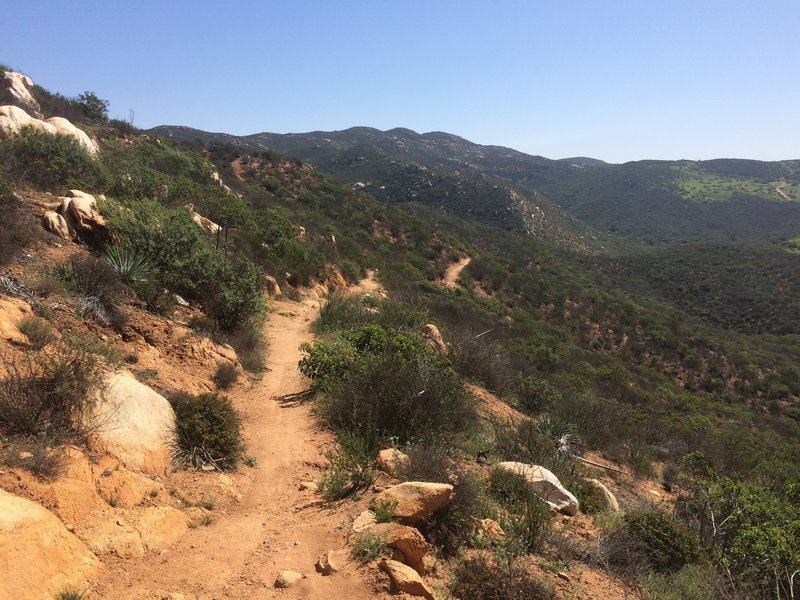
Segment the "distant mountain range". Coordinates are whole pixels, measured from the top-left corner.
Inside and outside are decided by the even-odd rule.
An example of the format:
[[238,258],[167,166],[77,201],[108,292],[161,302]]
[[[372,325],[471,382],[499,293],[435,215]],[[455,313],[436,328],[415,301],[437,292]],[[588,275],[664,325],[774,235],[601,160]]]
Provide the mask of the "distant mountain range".
[[702,161],[639,161],[616,165],[585,157],[554,160],[499,146],[479,145],[452,134],[437,132],[421,134],[401,128],[382,131],[361,126],[341,131],[294,134],[260,133],[246,136],[212,133],[181,126],[158,126],[149,132],[177,141],[228,144],[249,152],[272,151],[301,159],[388,202],[414,201],[437,206],[447,211],[512,229],[520,229],[571,240],[572,245],[601,246],[610,242],[612,236],[633,244],[657,245],[708,241],[731,242],[771,241],[796,237],[800,231],[800,160],[775,162],[729,159]]

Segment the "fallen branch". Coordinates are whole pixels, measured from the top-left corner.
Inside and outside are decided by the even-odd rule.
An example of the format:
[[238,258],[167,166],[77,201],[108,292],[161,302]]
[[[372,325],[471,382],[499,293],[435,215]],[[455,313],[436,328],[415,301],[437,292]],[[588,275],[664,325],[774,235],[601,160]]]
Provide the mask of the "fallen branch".
[[624,474],[626,472],[616,467],[611,466],[602,464],[582,457],[574,457],[579,461],[597,467]]

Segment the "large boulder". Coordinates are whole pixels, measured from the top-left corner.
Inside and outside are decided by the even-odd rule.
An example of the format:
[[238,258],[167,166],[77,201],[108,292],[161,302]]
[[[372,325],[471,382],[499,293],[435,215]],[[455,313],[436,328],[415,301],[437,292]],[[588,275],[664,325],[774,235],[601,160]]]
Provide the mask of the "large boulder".
[[597,489],[603,496],[605,503],[605,508],[611,512],[619,512],[620,508],[617,500],[613,493],[600,481],[592,478],[585,479],[585,481]]
[[100,147],[84,131],[78,128],[65,118],[59,117],[53,117],[44,121],[33,117],[24,110],[17,106],[6,105],[0,107],[0,139],[4,139],[17,134],[23,127],[33,127],[55,135],[65,135],[73,138],[90,154],[94,156],[98,153]]
[[61,205],[57,208],[56,212],[63,217],[68,231],[72,238],[81,238],[94,242],[107,241],[109,237],[107,224],[104,218],[98,211],[95,197],[79,190],[70,190],[69,197],[61,198]]
[[36,118],[41,118],[40,107],[38,102],[31,93],[34,85],[32,80],[27,76],[21,73],[13,71],[5,71],[0,78],[0,104],[14,105],[26,111]]
[[370,533],[381,537],[385,540],[388,547],[398,551],[402,554],[402,562],[410,566],[419,572],[424,570],[422,560],[429,550],[429,546],[424,537],[416,528],[396,523],[380,523],[374,525],[369,529]]
[[0,488],[0,574],[0,598],[40,600],[53,597],[66,588],[86,589],[100,567],[100,563],[93,553],[76,537],[68,531],[58,518],[38,504],[11,494]]
[[424,597],[429,600],[435,600],[434,593],[425,583],[417,572],[409,566],[397,561],[383,559],[380,564],[380,568],[388,574],[392,584],[393,593],[402,593],[414,596]]
[[374,501],[374,505],[389,504],[396,504],[392,515],[409,524],[419,523],[425,518],[444,508],[453,501],[453,486],[449,484],[425,482],[405,482],[387,489],[378,494]]
[[90,441],[93,449],[106,452],[119,459],[125,467],[151,475],[164,475],[169,468],[174,444],[175,416],[173,409],[165,398],[140,382],[129,371],[121,371],[108,376],[89,417],[92,433]]
[[576,497],[563,487],[557,477],[544,467],[517,462],[501,462],[495,467],[501,470],[518,475],[524,478],[533,492],[541,498],[553,509],[566,515],[573,516],[577,514],[580,505]]

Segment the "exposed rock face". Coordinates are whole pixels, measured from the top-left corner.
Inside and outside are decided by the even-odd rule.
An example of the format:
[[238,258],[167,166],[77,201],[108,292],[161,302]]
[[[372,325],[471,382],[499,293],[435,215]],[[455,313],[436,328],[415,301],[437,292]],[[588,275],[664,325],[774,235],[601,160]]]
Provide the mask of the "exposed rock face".
[[240,366],[236,352],[229,344],[217,344],[205,337],[191,337],[185,339],[177,348],[179,354],[192,360],[200,362],[212,368],[221,363],[229,363],[235,366]]
[[334,552],[331,550],[321,555],[318,560],[315,566],[318,572],[319,572],[324,576],[329,576],[339,571],[339,568],[335,559]]
[[23,301],[18,299],[4,296],[0,296],[0,340],[2,340],[19,343],[23,343],[27,340],[26,336],[18,330],[17,324],[22,320],[33,316],[33,311],[30,305]]
[[415,596],[423,597],[429,600],[436,600],[433,592],[424,582],[416,571],[410,567],[400,562],[392,560],[382,560],[379,567],[388,574],[391,580],[394,593],[403,593]]
[[30,126],[48,133],[68,136],[76,139],[83,148],[90,154],[94,156],[98,153],[99,147],[84,131],[76,127],[69,121],[61,117],[53,117],[45,121],[32,117],[24,110],[16,106],[0,106],[0,139],[11,137],[19,132],[22,128]]
[[98,493],[107,501],[112,500],[117,508],[132,508],[142,503],[149,495],[151,491],[156,490],[160,491],[163,486],[145,476],[126,470],[117,470],[103,469],[96,473],[96,485]]
[[13,105],[26,111],[39,120],[42,116],[40,112],[40,106],[37,100],[33,96],[31,92],[34,85],[33,81],[27,76],[21,73],[12,71],[5,71],[0,78],[0,104],[7,105]]
[[332,290],[345,290],[348,286],[347,282],[339,268],[333,265],[329,267],[329,274],[326,281],[328,288]]
[[566,515],[573,516],[577,514],[579,507],[576,497],[563,487],[557,477],[550,471],[540,466],[516,462],[503,462],[498,464],[496,468],[522,476],[526,480],[532,491],[540,497],[553,509]]
[[606,509],[612,512],[619,512],[620,508],[617,500],[613,493],[600,481],[596,479],[586,479],[587,482],[598,489],[602,494],[606,503]]
[[377,468],[392,477],[397,478],[400,471],[407,469],[410,463],[409,457],[401,451],[393,448],[389,448],[380,451],[376,462]]
[[420,573],[424,571],[423,558],[429,550],[429,546],[422,534],[415,528],[395,523],[380,523],[370,527],[370,532],[385,538],[388,547],[399,551],[402,555],[402,561],[416,570]]
[[93,431],[91,444],[94,449],[107,452],[121,461],[127,468],[153,475],[162,475],[166,473],[170,465],[175,425],[175,416],[172,408],[165,398],[140,382],[128,370],[109,375],[93,409],[90,422]]
[[38,504],[10,494],[0,488],[0,572],[4,573],[0,580],[0,597],[8,598],[38,600],[53,597],[67,587],[86,588],[100,567],[100,563],[91,551],[76,537],[69,532],[57,517]]
[[397,505],[393,512],[394,516],[409,524],[414,524],[419,522],[450,504],[453,498],[453,486],[449,484],[422,482],[404,482],[381,492],[375,499],[375,504],[397,501]]
[[439,354],[444,355],[448,354],[448,349],[446,343],[445,343],[437,326],[433,324],[427,324],[422,327],[422,334],[426,341],[426,343],[430,349]]

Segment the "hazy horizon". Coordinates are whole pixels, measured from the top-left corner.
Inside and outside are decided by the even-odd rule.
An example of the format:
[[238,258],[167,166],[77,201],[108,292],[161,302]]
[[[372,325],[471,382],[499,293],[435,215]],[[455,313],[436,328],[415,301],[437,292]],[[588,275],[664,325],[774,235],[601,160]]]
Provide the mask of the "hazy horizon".
[[[800,56],[791,41],[800,18],[800,3],[785,1],[759,2],[681,2],[615,3],[609,6],[591,2],[446,2],[293,4],[241,2],[232,7],[211,2],[51,3],[46,7],[20,4],[6,10],[9,27],[0,41],[0,61],[24,72],[45,88],[71,96],[90,89],[111,102],[111,116],[127,119],[132,108],[135,126],[179,125],[236,135],[344,130],[354,126],[448,132],[480,144],[502,146],[554,159],[584,156],[615,163],[642,160],[734,158],[781,160],[800,158],[800,144],[792,133],[800,128],[800,81],[791,77]],[[79,43],[56,43],[67,32],[84,35]]]

